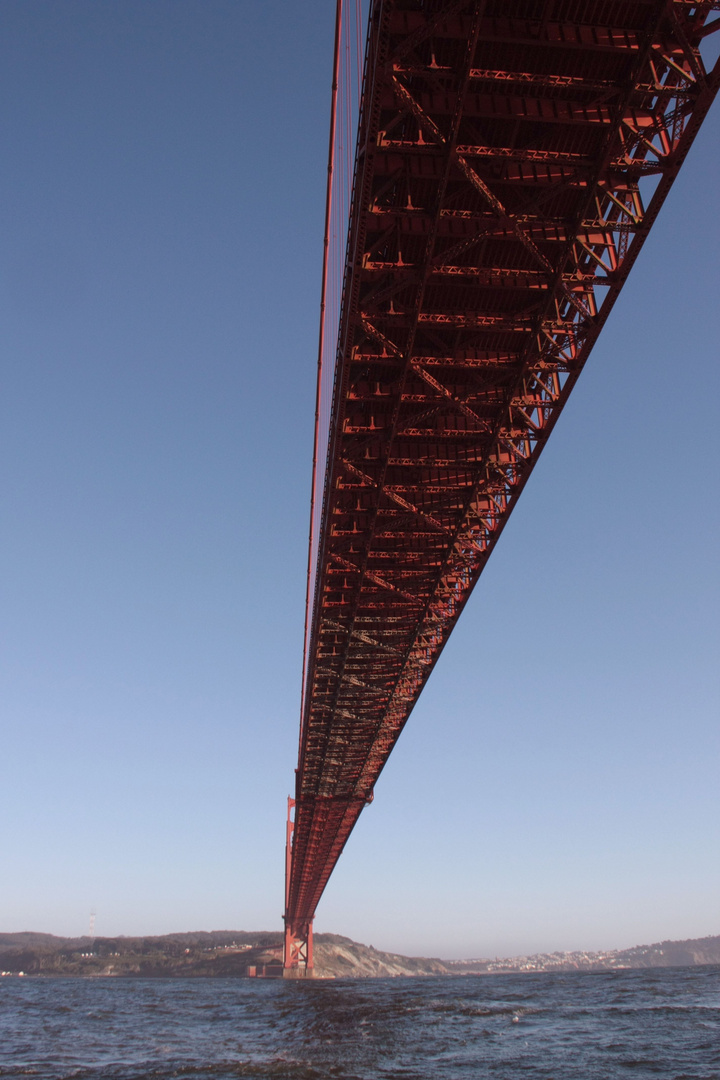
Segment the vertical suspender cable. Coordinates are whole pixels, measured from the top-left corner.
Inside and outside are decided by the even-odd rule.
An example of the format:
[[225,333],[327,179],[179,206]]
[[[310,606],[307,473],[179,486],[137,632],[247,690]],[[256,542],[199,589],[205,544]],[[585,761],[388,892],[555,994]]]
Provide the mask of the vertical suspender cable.
[[359,112],[362,93],[363,63],[362,37],[361,20],[361,9],[362,5],[361,0],[356,0],[355,10],[356,18],[356,79],[357,107]]
[[331,109],[327,177],[320,320],[317,371],[316,398],[313,456],[306,599],[301,701],[300,735],[301,745],[304,725],[309,631],[313,600],[311,589],[315,527],[314,522],[317,493],[318,450],[324,343],[330,233],[331,225],[335,140],[341,44],[342,10],[344,0],[337,0],[336,11]]

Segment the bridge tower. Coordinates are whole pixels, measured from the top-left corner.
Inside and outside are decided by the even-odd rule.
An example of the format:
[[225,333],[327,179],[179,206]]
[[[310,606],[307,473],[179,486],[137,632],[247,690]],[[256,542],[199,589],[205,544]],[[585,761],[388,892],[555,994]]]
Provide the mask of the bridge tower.
[[294,828],[293,813],[295,806],[295,799],[288,798],[286,837],[285,890],[283,969],[283,976],[287,978],[313,977],[314,973],[313,948],[313,919],[301,920],[294,918],[290,910],[290,884],[292,868],[292,849]]

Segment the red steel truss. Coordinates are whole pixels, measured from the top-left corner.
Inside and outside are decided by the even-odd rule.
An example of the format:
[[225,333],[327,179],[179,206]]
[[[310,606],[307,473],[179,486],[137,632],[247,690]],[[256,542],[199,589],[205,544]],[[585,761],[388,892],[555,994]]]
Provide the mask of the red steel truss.
[[316,907],[340,853],[532,470],[674,180],[720,82],[720,63],[707,72],[699,47],[720,24],[720,0],[372,0],[319,547],[310,631],[293,823],[289,823],[285,968],[311,970],[311,926]]

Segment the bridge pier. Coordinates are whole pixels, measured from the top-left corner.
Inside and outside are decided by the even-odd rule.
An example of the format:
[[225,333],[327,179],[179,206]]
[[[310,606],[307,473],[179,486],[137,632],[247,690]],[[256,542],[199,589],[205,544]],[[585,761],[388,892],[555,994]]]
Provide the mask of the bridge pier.
[[313,947],[313,930],[312,921],[299,925],[293,925],[286,917],[285,922],[284,952],[283,959],[283,978],[305,978],[314,976]]

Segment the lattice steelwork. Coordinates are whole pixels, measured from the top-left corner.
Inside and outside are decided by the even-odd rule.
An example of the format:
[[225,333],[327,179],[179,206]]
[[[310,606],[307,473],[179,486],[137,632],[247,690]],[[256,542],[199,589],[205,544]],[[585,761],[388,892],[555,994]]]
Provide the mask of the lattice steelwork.
[[374,0],[371,10],[314,606],[312,615],[286,912],[289,967],[308,934],[319,898],[353,826],[545,444],[719,86],[720,66],[706,72],[699,45],[719,24],[720,1],[659,0]]

